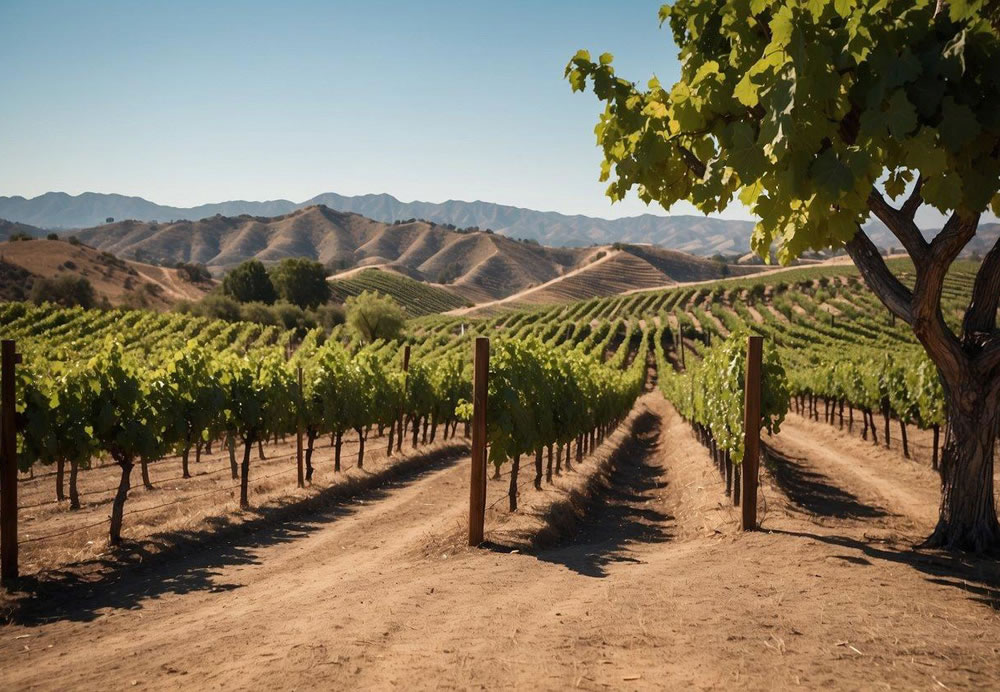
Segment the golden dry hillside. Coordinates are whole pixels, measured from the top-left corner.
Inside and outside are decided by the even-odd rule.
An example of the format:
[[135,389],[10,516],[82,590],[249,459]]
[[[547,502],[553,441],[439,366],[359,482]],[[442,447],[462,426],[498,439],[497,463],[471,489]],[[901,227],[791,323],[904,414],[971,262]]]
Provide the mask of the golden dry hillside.
[[156,309],[165,309],[181,299],[198,300],[214,285],[208,283],[194,284],[182,279],[176,270],[120,259],[111,254],[80,244],[75,244],[62,240],[35,239],[26,241],[0,242],[0,261],[7,270],[2,274],[4,296],[15,299],[27,297],[33,281],[39,278],[51,278],[63,275],[78,275],[86,278],[91,282],[98,300],[105,298],[114,305],[147,306]]
[[[210,217],[197,222],[181,221],[166,223],[123,221],[81,231],[78,236],[93,246],[130,259],[170,264],[180,261],[202,263],[217,275],[250,258],[272,263],[288,257],[308,257],[339,271],[376,266],[395,270],[419,281],[447,284],[465,300],[475,303],[489,303],[529,291],[528,302],[558,302],[690,280],[718,278],[720,266],[714,262],[649,246],[626,246],[622,252],[607,247],[573,248],[551,248],[486,232],[463,232],[425,221],[390,224],[380,223],[354,213],[339,212],[318,204],[278,217]],[[599,257],[606,258],[605,262],[588,269]]]

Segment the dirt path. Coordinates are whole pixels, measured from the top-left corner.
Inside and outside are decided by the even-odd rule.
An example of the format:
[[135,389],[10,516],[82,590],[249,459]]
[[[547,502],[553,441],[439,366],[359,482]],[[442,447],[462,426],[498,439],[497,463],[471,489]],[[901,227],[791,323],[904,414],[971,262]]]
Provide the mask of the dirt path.
[[939,497],[939,478],[929,467],[903,460],[897,453],[830,426],[790,414],[782,426],[780,434],[771,442],[774,448],[785,455],[785,466],[798,469],[786,471],[786,475],[805,472],[813,475],[812,486],[807,478],[798,493],[804,498],[820,498],[825,494],[818,489],[816,479],[835,479],[839,489],[857,497],[884,512],[889,512],[913,522],[913,529],[930,533],[936,520]]
[[443,313],[444,315],[463,316],[472,312],[490,308],[520,300],[530,294],[547,288],[607,261],[621,253],[617,250],[612,250],[602,246],[595,249],[593,253],[580,260],[581,264],[600,252],[606,252],[604,256],[571,270],[548,281],[503,298],[478,304],[465,308],[460,308]]
[[[833,689],[990,687],[1000,678],[1000,626],[996,568],[933,554],[916,554],[883,539],[867,540],[864,516],[837,516],[819,502],[807,513],[777,483],[765,482],[765,532],[741,535],[716,473],[687,427],[657,392],[643,396],[617,451],[597,468],[590,462],[563,476],[579,484],[589,472],[594,489],[575,529],[548,548],[532,552],[509,540],[512,532],[488,526],[489,548],[472,550],[461,546],[469,460],[444,459],[353,499],[317,510],[306,520],[264,525],[168,563],[154,562],[92,592],[70,593],[62,605],[45,604],[30,621],[0,629],[0,675],[13,689],[140,688],[424,689],[443,688],[615,689],[828,687]],[[815,462],[811,452],[801,464],[808,473],[841,473],[830,460]],[[532,507],[511,521],[535,521],[543,506]],[[45,610],[62,619],[45,622]]]

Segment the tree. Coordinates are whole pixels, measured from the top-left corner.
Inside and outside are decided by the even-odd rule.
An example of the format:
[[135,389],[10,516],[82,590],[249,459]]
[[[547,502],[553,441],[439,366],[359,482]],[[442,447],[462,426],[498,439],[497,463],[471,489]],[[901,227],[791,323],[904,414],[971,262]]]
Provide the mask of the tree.
[[30,295],[31,302],[38,304],[46,302],[54,303],[67,307],[79,306],[88,309],[94,307],[96,303],[95,292],[91,283],[87,278],[75,275],[63,275],[52,278],[38,278],[32,284]]
[[347,312],[347,324],[360,334],[361,338],[369,343],[379,339],[392,339],[397,337],[404,327],[406,318],[405,313],[392,298],[375,292],[363,291],[360,295],[349,297],[345,304]]
[[267,271],[262,263],[256,260],[248,260],[239,265],[225,275],[222,284],[222,290],[224,294],[240,302],[259,302],[270,304],[275,302],[277,294]]
[[328,301],[330,294],[330,289],[326,279],[326,271],[321,263],[302,258],[286,258],[270,270],[270,277],[277,294],[283,299],[304,309],[314,308]]
[[[617,201],[635,187],[641,199],[668,207],[680,200],[690,201],[705,213],[722,211],[736,195],[759,219],[752,237],[753,250],[765,257],[774,242],[784,264],[808,250],[845,247],[870,287],[893,314],[908,323],[940,373],[949,411],[950,432],[944,448],[939,522],[926,545],[979,551],[1000,547],[1000,532],[993,495],[993,451],[1000,414],[1000,334],[995,323],[1000,290],[1000,243],[984,257],[958,335],[945,322],[940,303],[944,278],[953,261],[976,233],[980,216],[989,206],[1000,212],[1000,114],[1000,40],[996,8],[984,10],[984,3],[919,0],[815,0],[807,2],[680,0],[659,10],[680,49],[681,79],[667,91],[654,77],[645,89],[615,75],[609,53],[593,62],[584,50],[571,59],[565,73],[575,91],[591,85],[605,107],[595,131],[604,155],[600,178],[611,181],[606,194]],[[889,228],[913,261],[917,281],[910,287],[896,277],[860,225],[872,214]],[[926,203],[949,215],[943,229],[927,242],[914,222],[915,211]]]

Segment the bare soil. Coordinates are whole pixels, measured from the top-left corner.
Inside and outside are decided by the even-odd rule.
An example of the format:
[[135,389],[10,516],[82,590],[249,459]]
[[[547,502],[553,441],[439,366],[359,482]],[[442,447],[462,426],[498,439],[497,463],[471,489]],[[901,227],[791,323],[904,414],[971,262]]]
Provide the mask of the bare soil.
[[[928,527],[925,506],[935,479],[919,473],[893,475],[893,494],[879,482],[883,470],[853,438],[826,429],[820,450],[810,423],[793,419],[776,439],[761,488],[762,531],[742,535],[718,474],[686,425],[658,393],[650,393],[597,453],[540,492],[524,486],[522,509],[510,516],[503,507],[508,478],[490,482],[486,547],[464,547],[469,458],[438,453],[347,494],[313,500],[296,514],[280,513],[105,575],[96,584],[72,579],[25,602],[0,633],[0,676],[13,689],[122,688],[426,689],[431,688],[623,689],[714,688],[946,689],[994,687],[1000,676],[1000,575],[994,562],[912,549]],[[849,473],[851,463],[873,469],[869,474]],[[533,464],[522,459],[526,482]]]

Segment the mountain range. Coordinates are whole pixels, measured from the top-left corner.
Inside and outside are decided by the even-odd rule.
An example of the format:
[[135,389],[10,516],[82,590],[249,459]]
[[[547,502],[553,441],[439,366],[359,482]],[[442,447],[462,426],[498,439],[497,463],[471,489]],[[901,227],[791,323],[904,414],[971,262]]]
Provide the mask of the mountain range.
[[59,192],[50,192],[30,199],[18,196],[0,197],[0,218],[53,230],[81,229],[103,224],[107,219],[149,221],[200,220],[219,215],[230,217],[243,215],[273,217],[311,206],[322,205],[341,212],[353,212],[384,223],[410,219],[422,219],[440,224],[488,229],[509,237],[530,239],[549,246],[579,247],[619,242],[655,244],[672,249],[705,256],[716,254],[741,254],[748,251],[752,222],[679,215],[663,216],[648,214],[617,219],[609,219],[540,211],[480,201],[403,202],[388,194],[349,196],[325,193],[299,203],[287,200],[257,201],[230,201],[187,208],[160,205],[138,197],[88,192],[74,196]]

